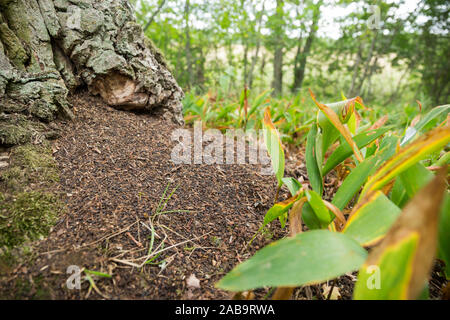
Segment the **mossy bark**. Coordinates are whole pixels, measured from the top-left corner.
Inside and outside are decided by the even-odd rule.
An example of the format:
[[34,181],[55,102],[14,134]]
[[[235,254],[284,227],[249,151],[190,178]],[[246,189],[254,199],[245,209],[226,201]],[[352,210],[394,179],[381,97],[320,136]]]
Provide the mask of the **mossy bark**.
[[[0,145],[8,145],[20,143],[32,134],[26,127],[17,128],[17,117],[26,117],[28,121],[49,123],[59,115],[72,117],[71,107],[67,99],[68,94],[81,87],[101,96],[105,102],[114,107],[132,110],[159,110],[164,116],[180,124],[183,122],[181,101],[183,93],[169,71],[162,55],[144,35],[140,26],[136,23],[132,8],[126,0],[0,0]],[[15,137],[8,128],[20,133],[20,137]]]

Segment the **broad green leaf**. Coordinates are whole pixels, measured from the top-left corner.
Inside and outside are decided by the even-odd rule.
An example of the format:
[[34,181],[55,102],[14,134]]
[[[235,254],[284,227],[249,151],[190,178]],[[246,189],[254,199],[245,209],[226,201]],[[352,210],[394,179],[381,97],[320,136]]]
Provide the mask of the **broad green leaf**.
[[367,194],[380,189],[388,183],[394,178],[433,152],[440,149],[450,142],[450,127],[444,127],[442,128],[437,128],[427,133],[416,141],[401,149],[399,153],[392,158],[373,175],[370,177],[361,194],[360,199]]
[[334,214],[330,212],[322,200],[320,195],[316,193],[316,192],[312,190],[310,191],[306,190],[305,192],[307,199],[307,200],[314,212],[320,222],[321,227],[324,228],[328,227],[328,225],[332,222],[334,218]]
[[287,177],[282,179],[282,182],[286,185],[290,192],[292,197],[293,196],[296,195],[298,192],[302,187],[301,183],[297,180],[295,178],[289,177]]
[[[437,173],[435,178],[419,191],[403,210],[401,214],[379,246],[373,249],[360,271],[354,294],[354,299],[417,299],[423,289],[433,265],[438,243],[438,227],[439,217],[446,189],[446,179],[447,171],[444,167]],[[367,284],[371,278],[367,271],[372,267],[378,268],[380,279],[380,288],[376,290],[372,289]]]
[[320,167],[317,160],[318,152],[317,144],[316,144],[318,132],[317,126],[313,123],[307,137],[306,150],[305,159],[306,157],[306,166],[308,175],[312,189],[318,193],[318,194],[322,194],[323,190],[323,181],[321,172]]
[[305,224],[310,230],[321,229],[321,225],[319,220],[316,215],[309,203],[305,203],[303,206],[302,211],[302,219]]
[[335,142],[336,142],[340,135],[339,131],[338,131],[332,123],[327,119],[323,113],[319,111],[318,114],[317,121],[320,127],[322,136],[323,143],[322,143],[320,151],[321,151],[321,154],[325,154],[330,146]]
[[272,243],[259,251],[251,258],[238,266],[217,283],[216,287],[231,291],[243,291],[270,286],[283,286],[290,287],[318,283],[334,278],[359,268],[367,256],[367,252],[354,240],[342,234],[325,230],[316,230],[298,234],[294,237],[280,240]]
[[[343,123],[348,123],[350,129],[353,127],[356,131],[356,118],[354,110],[355,106],[355,103],[362,103],[362,100],[358,97],[351,99],[344,99],[344,101],[329,104],[325,105],[332,110],[339,117],[339,121]],[[340,133],[336,126],[328,119],[324,112],[319,111],[317,115],[317,121],[321,128],[323,136],[322,153],[325,154],[328,149],[339,137]],[[313,101],[315,98],[313,96]]]
[[379,166],[380,166],[395,153],[395,147],[398,140],[394,137],[386,137],[380,144],[380,151],[374,155],[367,158],[356,166],[345,179],[334,196],[332,203],[342,211],[360,189],[363,184],[367,181],[368,177],[376,171]]
[[266,146],[271,159],[272,164],[276,177],[278,181],[278,185],[281,186],[282,184],[282,178],[284,177],[285,157],[284,152],[279,136],[278,132],[275,127],[270,117],[270,111],[268,107],[264,112],[263,129],[263,133]]
[[434,175],[421,164],[417,163],[410,168],[401,173],[398,178],[395,182],[390,197],[394,204],[401,208],[414,196],[417,191],[433,178]]
[[[330,156],[327,161],[322,171],[322,174],[325,175],[343,161],[352,155],[353,152],[351,148],[348,143],[344,143],[339,146]],[[366,132],[361,133],[353,137],[354,140],[358,148],[362,148],[371,143],[387,132],[391,128],[381,128],[383,129],[370,130]]]
[[333,198],[332,203],[341,210],[345,208],[350,201],[360,189],[362,185],[366,182],[369,175],[373,173],[376,169],[376,165],[379,160],[375,155],[371,157],[366,159],[355,167],[345,179]]
[[383,237],[393,224],[401,212],[401,209],[394,204],[380,191],[378,191],[363,204],[356,208],[347,222],[342,232],[358,241],[363,246],[367,246],[372,245]]

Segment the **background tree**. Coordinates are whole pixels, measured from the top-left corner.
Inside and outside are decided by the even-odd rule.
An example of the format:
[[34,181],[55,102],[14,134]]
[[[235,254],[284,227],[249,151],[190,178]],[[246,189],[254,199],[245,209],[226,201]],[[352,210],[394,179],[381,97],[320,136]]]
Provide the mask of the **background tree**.
[[144,35],[141,28],[135,21],[133,9],[126,0],[116,0],[81,2],[71,2],[44,0],[1,0],[0,9],[0,145],[12,145],[29,141],[37,133],[44,134],[48,128],[37,120],[46,123],[51,122],[59,113],[70,118],[72,114],[67,97],[70,91],[74,92],[78,88],[86,87],[94,94],[100,95],[109,105],[126,109],[143,110],[160,109],[166,118],[170,118],[179,123],[183,122],[180,103],[183,93],[168,70],[162,55]]
[[[189,47],[186,46],[186,33],[185,0],[160,0],[135,0],[135,8],[139,23],[144,27],[153,19],[146,33],[163,52],[180,85],[196,93],[226,91],[232,96],[239,95],[245,85],[253,89],[252,94],[272,88],[273,95],[289,98],[292,94],[306,96],[308,87],[328,99],[336,99],[336,92],[342,91],[346,96],[362,95],[367,102],[373,102],[380,105],[395,104],[400,100],[415,104],[416,98],[427,104],[445,103],[448,96],[448,76],[446,72],[448,58],[448,17],[449,5],[443,0],[417,0],[417,6],[411,6],[411,1],[397,0],[388,2],[368,0],[349,1],[345,0],[326,1],[318,0],[226,0],[212,1],[190,0],[189,21]],[[377,12],[380,16],[378,27],[369,26]]]

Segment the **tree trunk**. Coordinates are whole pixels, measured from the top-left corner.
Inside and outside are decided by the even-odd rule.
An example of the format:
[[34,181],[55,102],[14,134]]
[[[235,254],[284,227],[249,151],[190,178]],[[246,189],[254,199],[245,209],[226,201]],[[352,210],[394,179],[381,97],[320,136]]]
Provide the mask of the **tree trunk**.
[[187,69],[186,67],[187,75],[187,87],[190,88],[192,84],[192,75],[193,77],[192,70],[192,56],[191,52],[190,33],[189,24],[190,4],[190,0],[186,0],[185,3],[184,16],[185,14],[185,49],[186,59]]
[[267,54],[263,53],[262,60],[260,68],[260,91],[263,91],[265,87],[265,78],[266,72],[265,74],[266,59],[266,55]]
[[252,59],[251,66],[248,74],[248,78],[247,82],[250,89],[252,89],[253,85],[253,75],[255,66],[258,59],[261,43],[261,34],[262,20],[265,10],[265,1],[263,1],[262,8],[258,20],[257,41],[256,47],[256,51]]
[[281,27],[282,19],[282,14],[283,0],[277,0],[277,13],[278,22],[281,24],[276,27],[275,33],[275,37],[276,35],[275,44],[274,56],[273,67],[273,84],[272,82],[273,93],[271,93],[275,96],[282,96],[283,70],[282,71],[283,64],[283,53],[282,30],[282,25]]
[[369,72],[371,69],[371,64],[374,53],[374,50],[378,33],[376,30],[375,33],[372,39],[372,40],[369,51],[364,68],[363,74],[361,75],[359,84],[356,89],[356,92],[355,90],[353,91],[351,96],[360,95],[361,95],[362,88],[366,79],[367,79]]
[[351,86],[349,90],[349,96],[353,97],[356,90],[355,90],[357,78],[358,76],[359,68],[362,58],[362,44],[360,44],[356,57],[356,60],[353,66],[353,72]]
[[302,86],[305,74],[308,56],[309,56],[313,42],[315,38],[317,27],[320,17],[320,7],[323,2],[319,2],[316,7],[314,12],[313,19],[310,31],[305,43],[303,49],[300,48],[302,40],[302,38],[300,35],[299,41],[299,45],[295,59],[294,76],[294,80],[292,90],[294,94],[299,92]]
[[249,41],[250,40],[246,39],[244,48],[243,61],[243,87],[248,86],[247,80],[248,78],[248,57],[249,45]]
[[85,0],[81,1],[55,0],[0,0],[0,145],[13,145],[27,142],[36,131],[43,128],[60,114],[67,117],[72,117],[71,107],[67,99],[68,93],[73,92],[78,88],[86,88],[93,94],[101,96],[106,103],[114,107],[130,110],[159,110],[164,116],[180,124],[183,122],[181,101],[183,93],[169,71],[162,55],[144,35],[142,29],[135,21],[133,10],[126,0]]

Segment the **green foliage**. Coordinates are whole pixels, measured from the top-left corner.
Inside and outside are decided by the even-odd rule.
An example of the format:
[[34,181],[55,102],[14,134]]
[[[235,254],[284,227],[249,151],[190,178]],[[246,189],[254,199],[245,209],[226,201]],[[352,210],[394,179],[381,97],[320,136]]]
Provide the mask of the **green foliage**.
[[263,126],[263,130],[264,140],[267,147],[267,150],[271,158],[272,164],[278,183],[279,188],[282,186],[283,182],[285,163],[285,157],[283,148],[278,132],[275,127],[271,119],[270,110],[271,109],[267,108],[264,115]]
[[[441,107],[432,110],[410,128],[423,134],[404,138],[409,132],[402,129],[404,136],[398,139],[399,132],[393,132],[392,127],[368,130],[354,123],[353,136],[343,137],[349,133],[341,128],[346,117],[334,118],[328,106],[316,102],[319,109],[327,113],[336,136],[328,140],[326,148],[323,148],[322,139],[324,131],[332,131],[331,125],[320,125],[321,117],[317,116],[308,133],[305,152],[307,170],[313,190],[304,190],[299,182],[292,178],[282,178],[280,182],[285,184],[293,196],[289,199],[274,205],[265,215],[263,227],[280,216],[286,216],[289,210],[293,211],[297,202],[302,202],[302,220],[311,231],[286,239],[278,241],[261,250],[253,257],[233,270],[218,283],[218,287],[230,290],[239,291],[268,286],[298,286],[327,280],[352,270],[343,268],[339,259],[326,260],[330,257],[330,251],[361,250],[363,246],[373,246],[382,241],[377,258],[371,258],[382,270],[382,280],[388,288],[376,294],[368,293],[366,284],[370,277],[370,265],[366,264],[360,269],[360,277],[355,293],[355,298],[391,298],[395,299],[416,297],[417,290],[423,290],[411,280],[412,270],[422,270],[413,276],[425,277],[429,269],[417,267],[422,262],[431,267],[433,244],[423,239],[438,237],[438,230],[432,227],[432,217],[438,217],[441,206],[438,200],[443,189],[442,174],[424,187],[434,176],[423,164],[431,158],[436,151],[442,151],[450,141],[450,127],[443,125],[433,128],[426,125],[434,118],[442,120],[445,116]],[[351,169],[330,204],[322,199],[323,176],[340,165]],[[440,220],[439,233],[439,251],[448,268],[448,258],[445,253],[448,243],[443,227],[447,224],[448,216],[445,212]],[[337,215],[345,220],[341,211],[348,207],[351,199],[359,193],[359,200],[350,209],[350,218],[341,226],[334,221]],[[328,242],[330,235],[344,235],[338,249]],[[357,154],[350,144],[362,149],[360,161],[355,158]],[[326,167],[321,167],[325,153],[330,153]],[[401,209],[409,199],[415,199],[413,204]],[[392,192],[385,188],[396,179]],[[400,139],[408,142],[398,151]],[[346,239],[352,239],[360,244],[356,247]],[[419,225],[413,221],[424,221],[423,228]],[[426,196],[437,200],[422,201]],[[340,145],[333,147],[336,140]],[[405,236],[396,242],[392,240]],[[335,246],[338,239],[333,239]],[[321,268],[326,263],[325,270]]]
[[[426,109],[433,105],[444,104],[449,95],[448,73],[441,71],[448,69],[449,44],[446,32],[446,2],[442,0],[420,0],[414,10],[406,5],[405,1],[376,2],[380,15],[380,24],[373,27],[373,0],[327,2],[314,0],[268,0],[264,1],[250,0],[193,1],[165,0],[152,1],[134,0],[137,22],[147,28],[145,33],[163,53],[178,82],[182,87],[203,94],[209,90],[238,95],[246,85],[252,90],[278,89],[279,84],[284,93],[288,87],[294,95],[306,92],[308,86],[323,97],[332,99],[340,90],[350,96],[363,95],[371,105],[377,105],[389,111],[403,126],[412,120],[416,111],[415,100],[420,100]],[[345,13],[335,18],[328,13],[336,9],[344,9]],[[329,23],[335,32],[325,29]],[[372,120],[378,117],[375,110]]]
[[318,218],[321,228],[327,228],[329,224],[333,221],[334,217],[334,215],[330,213],[330,212],[325,205],[320,195],[314,191],[305,191],[307,199],[307,200],[309,204],[313,210],[316,217]]
[[380,238],[384,236],[398,217],[401,211],[401,209],[396,206],[382,193],[378,190],[366,203],[362,203],[360,207],[354,211],[351,218],[347,222],[345,227],[342,232],[358,241],[363,246],[368,246],[377,242]]
[[[339,164],[350,156],[351,156],[353,152],[351,148],[346,141],[336,149],[328,159],[325,165],[322,170],[323,174],[325,175],[333,169]],[[353,139],[358,147],[360,149],[366,146],[376,140],[381,136],[387,132],[388,132],[390,128],[382,128],[384,129],[373,130],[369,130],[361,133],[353,137]]]
[[321,150],[322,150],[320,137],[317,126],[313,124],[308,134],[306,146],[306,155],[305,153],[307,172],[311,182],[311,186],[314,191],[321,195],[322,195],[323,191],[323,179],[321,167],[322,163],[321,158],[322,160]]

